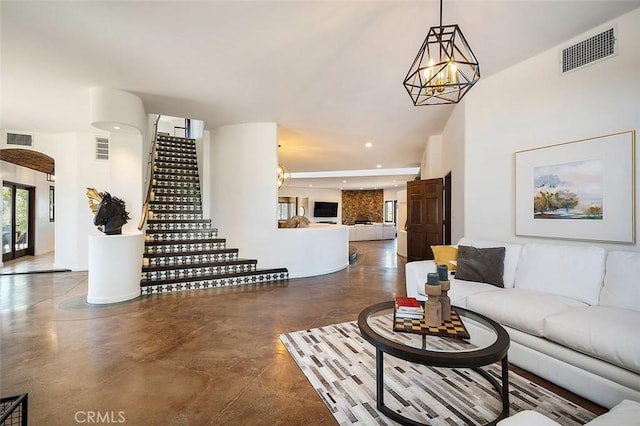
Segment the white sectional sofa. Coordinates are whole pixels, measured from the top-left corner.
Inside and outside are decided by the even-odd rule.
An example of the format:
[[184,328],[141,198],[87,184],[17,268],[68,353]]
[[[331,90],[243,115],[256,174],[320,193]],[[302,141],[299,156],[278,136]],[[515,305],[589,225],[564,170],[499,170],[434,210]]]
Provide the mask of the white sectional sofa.
[[[609,409],[625,399],[640,401],[640,252],[607,251],[599,247],[569,246],[550,244],[518,244],[476,240],[462,238],[457,245],[480,248],[505,247],[503,279],[503,288],[486,283],[460,280],[452,274],[450,296],[452,305],[464,307],[490,317],[504,326],[512,339],[508,356],[510,362]],[[418,261],[405,264],[407,295],[425,301],[424,285],[427,272],[436,272],[435,261]]]
[[390,223],[372,223],[370,224],[357,224],[349,226],[349,241],[357,241],[380,240],[392,239],[396,238],[397,229],[395,225]]

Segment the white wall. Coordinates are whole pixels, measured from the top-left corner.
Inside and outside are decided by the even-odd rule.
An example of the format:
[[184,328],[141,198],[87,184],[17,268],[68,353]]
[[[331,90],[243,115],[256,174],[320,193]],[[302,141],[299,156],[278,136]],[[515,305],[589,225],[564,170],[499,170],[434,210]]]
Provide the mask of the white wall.
[[210,207],[214,225],[222,236],[227,239],[229,247],[242,248],[242,257],[257,258],[263,267],[279,266],[271,238],[277,227],[277,189],[274,178],[277,165],[277,125],[273,123],[252,123],[219,127],[211,132],[211,168]]
[[56,230],[55,253],[55,267],[76,270],[86,270],[88,266],[88,235],[102,235],[93,224],[93,216],[86,197],[86,187],[92,187],[100,191],[111,191],[109,186],[110,172],[109,160],[95,160],[95,135],[84,133],[68,133],[53,136],[55,140],[56,160]]
[[[283,197],[307,197],[309,201],[308,207],[309,207],[307,216],[311,222],[330,221],[335,221],[339,224],[342,224],[342,191],[338,189],[303,188],[287,187],[278,191],[278,196]],[[314,203],[315,201],[326,202],[338,202],[338,217],[335,219],[331,218],[313,217]]]
[[465,235],[465,228],[464,224],[465,218],[464,190],[465,186],[465,111],[464,102],[453,111],[442,134],[443,144],[441,152],[440,170],[436,173],[440,176],[444,176],[451,171],[452,193],[451,221],[452,231],[452,242],[456,242]]
[[119,198],[125,202],[130,219],[122,228],[124,234],[138,233],[137,227],[141,216],[141,210],[146,194],[143,190],[144,180],[142,171],[146,166],[146,162],[142,168],[143,158],[144,158],[142,136],[138,134],[132,134],[112,132],[109,137],[110,145],[109,175],[110,179],[108,186],[100,191],[107,191],[113,196]]
[[[259,269],[287,267],[291,278],[329,273],[345,268],[348,264],[348,228],[340,225],[305,229],[277,229],[277,201],[278,193],[275,176],[277,165],[277,125],[273,123],[248,123],[220,127],[211,131],[209,142],[203,147],[204,163],[209,163],[208,202],[213,226],[218,228],[220,238],[227,238],[227,247],[240,249],[240,257],[257,259]],[[334,201],[324,197],[331,194],[322,192],[313,195],[323,197],[322,201]],[[283,196],[311,196],[308,192]]]
[[[550,145],[640,128],[640,117],[638,103],[640,96],[640,50],[637,45],[640,40],[640,8],[615,20],[618,26],[618,56],[562,76],[559,72],[559,46],[538,55],[500,73],[480,81],[470,92],[464,105],[464,161],[465,165],[464,188],[464,232],[466,236],[507,241],[516,240],[521,242],[535,239],[515,237],[513,157],[516,151]],[[638,245],[599,244],[611,249],[638,250]],[[447,132],[458,133],[454,128],[460,125],[455,120],[448,123],[444,138],[448,141]],[[638,192],[640,188],[640,173],[636,173],[636,203],[640,203]],[[456,146],[447,146],[448,154],[455,153]],[[638,157],[640,150],[636,149],[636,168],[640,161]],[[545,240],[549,242],[569,244],[567,241]],[[570,244],[595,244],[591,242],[574,242]],[[636,224],[640,209],[636,204]],[[593,34],[605,26],[588,33]]]

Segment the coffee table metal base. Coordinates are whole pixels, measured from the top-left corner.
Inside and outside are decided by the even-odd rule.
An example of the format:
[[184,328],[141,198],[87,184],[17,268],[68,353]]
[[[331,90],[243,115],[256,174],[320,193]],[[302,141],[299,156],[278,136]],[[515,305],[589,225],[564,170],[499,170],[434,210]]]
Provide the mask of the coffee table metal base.
[[[376,348],[376,373],[377,395],[377,409],[389,418],[403,425],[426,425],[426,423],[421,423],[406,417],[388,408],[384,403],[384,364],[383,357],[384,353],[380,348]],[[498,417],[487,424],[494,425],[499,421],[509,416],[508,362],[506,354],[501,361],[501,384],[491,375],[479,367],[469,367],[482,376],[494,387],[501,397],[502,405],[502,410]]]

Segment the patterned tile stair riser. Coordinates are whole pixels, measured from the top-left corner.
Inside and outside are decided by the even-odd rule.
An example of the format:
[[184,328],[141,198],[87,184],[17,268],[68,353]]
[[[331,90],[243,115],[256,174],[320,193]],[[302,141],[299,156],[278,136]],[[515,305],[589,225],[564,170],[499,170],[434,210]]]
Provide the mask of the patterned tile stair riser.
[[[338,423],[342,425],[358,424],[363,425],[393,425],[397,424],[376,410],[376,361],[375,348],[361,337],[357,322],[349,322],[308,330],[303,330],[281,335],[280,339]],[[501,410],[501,402],[496,391],[476,373],[468,369],[435,368],[407,362],[385,354],[385,402],[388,407],[416,421],[432,425],[464,425],[485,424],[496,417]],[[537,411],[564,425],[581,425],[595,418],[594,414],[509,371],[510,391],[510,414],[529,409]],[[500,376],[500,368],[497,363],[483,368],[498,380]],[[389,329],[392,321],[389,317]]]

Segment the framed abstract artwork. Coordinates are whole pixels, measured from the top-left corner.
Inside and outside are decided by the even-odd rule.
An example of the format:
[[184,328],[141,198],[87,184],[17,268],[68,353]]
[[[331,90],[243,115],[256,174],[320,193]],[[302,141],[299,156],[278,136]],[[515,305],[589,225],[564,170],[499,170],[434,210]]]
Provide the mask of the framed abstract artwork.
[[625,132],[516,152],[514,157],[515,167],[515,221],[516,235],[540,237],[624,243],[635,243],[635,131]]

